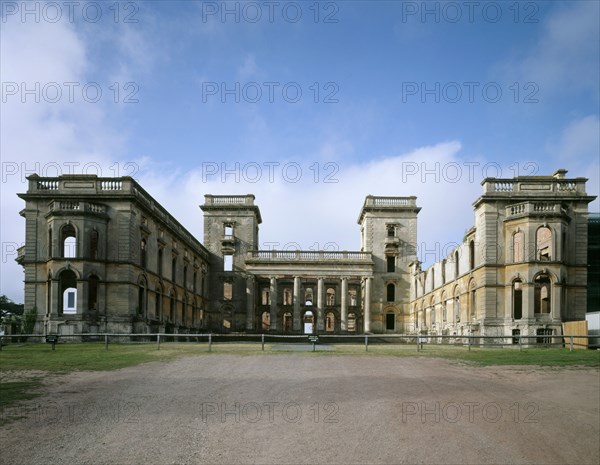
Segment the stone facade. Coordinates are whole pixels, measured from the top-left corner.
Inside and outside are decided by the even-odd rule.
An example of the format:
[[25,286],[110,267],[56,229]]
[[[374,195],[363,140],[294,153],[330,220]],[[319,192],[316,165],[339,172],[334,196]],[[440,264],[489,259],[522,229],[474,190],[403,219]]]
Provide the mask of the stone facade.
[[474,203],[475,225],[466,233],[463,243],[440,262],[423,271],[416,255],[418,212],[416,197],[387,197],[367,196],[359,215],[360,251],[259,250],[260,211],[253,195],[231,196],[205,195],[203,246],[131,178],[100,178],[83,174],[50,178],[30,176],[28,192],[19,196],[25,201],[26,239],[17,259],[25,269],[25,308],[38,308],[37,330],[44,333],[74,334],[109,331],[130,333],[265,332],[288,334],[323,333],[337,334],[394,333],[460,336],[467,334],[499,336],[559,334],[561,322],[586,318],[588,203],[595,199],[585,193],[585,178],[565,179],[566,170],[559,170],[552,176],[520,177],[512,179],[487,178],[482,182],[484,194]]

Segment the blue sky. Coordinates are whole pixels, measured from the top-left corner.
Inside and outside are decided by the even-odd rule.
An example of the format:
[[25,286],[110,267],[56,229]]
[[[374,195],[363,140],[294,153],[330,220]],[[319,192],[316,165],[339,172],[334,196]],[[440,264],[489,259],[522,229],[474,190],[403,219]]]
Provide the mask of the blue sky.
[[[1,206],[2,262],[1,293],[22,302],[22,273],[14,249],[24,241],[24,221],[17,213],[24,206],[15,194],[27,190],[24,176],[36,170],[40,175],[85,171],[105,176],[132,175],[201,241],[203,194],[254,193],[262,212],[261,247],[334,247],[344,250],[359,249],[358,213],[366,195],[417,195],[419,205],[418,246],[426,264],[443,258],[448,245],[458,242],[473,223],[472,203],[481,192],[480,181],[486,176],[512,177],[516,174],[551,174],[560,166],[569,170],[569,176],[589,177],[587,193],[599,195],[600,3],[592,1],[544,2],[455,2],[348,1],[328,2],[198,2],[190,1],[82,2],[70,8],[68,2],[3,2],[0,26],[2,99],[0,148],[2,163]],[[597,200],[590,210],[599,211]]]

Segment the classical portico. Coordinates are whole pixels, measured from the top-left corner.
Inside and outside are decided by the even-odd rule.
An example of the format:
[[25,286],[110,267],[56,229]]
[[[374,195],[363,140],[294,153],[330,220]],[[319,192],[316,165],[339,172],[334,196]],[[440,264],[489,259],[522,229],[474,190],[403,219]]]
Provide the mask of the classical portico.
[[[253,289],[248,289],[248,294],[255,297],[247,300],[247,330],[302,334],[307,332],[340,334],[368,331],[368,314],[373,264],[371,254],[366,252],[290,251],[250,251],[246,258],[246,272],[253,276]],[[304,324],[312,319],[313,323],[312,327]]]

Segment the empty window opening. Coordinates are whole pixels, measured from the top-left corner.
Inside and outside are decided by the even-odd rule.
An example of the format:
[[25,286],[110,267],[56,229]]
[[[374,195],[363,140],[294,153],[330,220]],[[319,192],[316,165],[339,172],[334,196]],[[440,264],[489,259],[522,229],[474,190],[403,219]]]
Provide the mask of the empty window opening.
[[326,305],[329,306],[334,306],[335,304],[335,289],[333,288],[328,288],[326,292]]
[[390,283],[390,284],[387,285],[387,302],[394,302],[395,300],[395,285]]
[[513,329],[512,332],[512,343],[515,344],[519,344],[520,329]]
[[231,300],[232,298],[232,289],[233,287],[231,282],[226,282],[224,283],[223,292],[223,299],[226,300]]
[[550,313],[551,303],[551,297],[550,292],[551,286],[550,280],[548,276],[543,274],[537,276],[534,281],[534,314],[546,314]]
[[271,301],[270,296],[270,292],[269,288],[263,288],[261,294],[261,304],[264,305],[270,305]]
[[270,313],[266,311],[262,313],[261,318],[261,327],[262,331],[266,332],[269,331],[270,327]]
[[386,257],[387,265],[387,272],[395,272],[395,257],[393,256],[388,256]]
[[386,330],[395,330],[395,314],[393,313],[387,313],[386,316]]
[[224,258],[224,271],[229,272],[233,271],[233,256],[231,255],[225,255]]
[[522,288],[522,282],[519,280],[515,280],[513,283],[512,290],[513,296],[512,294],[513,306],[513,319],[522,319],[522,305],[523,301]]
[[475,244],[473,240],[471,240],[469,244],[469,267],[471,270],[475,268]]
[[313,289],[311,288],[307,288],[305,291],[305,305],[310,306],[314,305],[313,304]]
[[326,332],[334,332],[335,330],[335,316],[333,312],[329,312],[326,314],[325,327]]
[[293,319],[292,314],[289,312],[284,312],[283,317],[282,323],[284,333],[289,333],[292,331],[292,327]]
[[546,261],[552,259],[552,235],[551,230],[547,227],[542,227],[537,230],[536,237],[536,244],[538,260]]
[[283,293],[283,305],[288,305],[286,306],[292,305],[293,301],[293,293],[291,288],[284,288]]
[[75,229],[72,225],[68,224],[63,227],[61,231],[61,241],[63,249],[62,258],[75,258],[77,255],[77,244],[76,233]]
[[524,249],[524,233],[521,231],[517,231],[513,236],[513,262],[517,263],[523,261]]
[[357,304],[357,293],[356,289],[350,289],[348,290],[349,304],[351,306],[356,306]]
[[75,314],[77,311],[77,278],[75,274],[72,270],[64,270],[60,275],[59,282],[60,280],[60,288],[62,297],[62,301],[58,312],[66,314]]
[[142,268],[146,268],[146,240],[142,239],[140,243],[140,264]]
[[98,288],[99,280],[97,275],[91,275],[88,281],[88,310],[97,310],[98,296]]

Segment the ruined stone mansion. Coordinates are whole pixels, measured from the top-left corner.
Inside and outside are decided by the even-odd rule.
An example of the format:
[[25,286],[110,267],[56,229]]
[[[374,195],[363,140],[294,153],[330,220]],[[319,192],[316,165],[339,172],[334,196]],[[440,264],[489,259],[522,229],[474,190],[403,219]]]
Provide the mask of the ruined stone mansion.
[[482,181],[483,193],[474,203],[475,222],[459,246],[441,261],[423,270],[416,256],[418,206],[416,197],[391,197],[367,196],[358,214],[360,249],[355,251],[259,251],[259,227],[263,218],[253,195],[206,195],[201,208],[204,214],[204,236],[202,244],[131,177],[101,178],[91,175],[67,175],[54,178],[28,177],[28,191],[19,195],[25,202],[26,240],[17,257],[25,273],[25,308],[37,308],[37,332],[71,334],[103,332],[136,333],[266,332],[281,334],[329,333],[334,334],[387,333],[449,335],[473,334],[499,336],[547,334],[560,334],[561,322],[584,319],[586,310],[588,205],[595,197],[585,194],[586,178],[566,178],[566,170],[559,170],[550,176],[531,176],[508,179],[487,178]]

